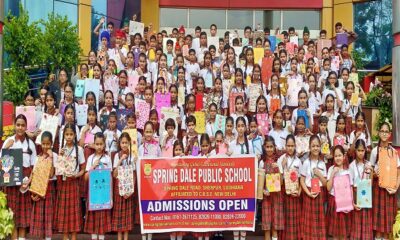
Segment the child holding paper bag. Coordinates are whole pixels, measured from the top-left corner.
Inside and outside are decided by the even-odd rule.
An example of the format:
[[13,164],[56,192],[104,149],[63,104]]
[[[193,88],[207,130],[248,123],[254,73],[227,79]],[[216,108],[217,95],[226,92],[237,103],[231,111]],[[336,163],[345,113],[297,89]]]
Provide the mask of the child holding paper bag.
[[[265,232],[265,239],[278,240],[278,231],[284,230],[284,202],[283,198],[282,191],[270,193],[265,189],[265,184],[262,184],[264,188],[263,193],[264,197],[262,201],[262,228]],[[276,149],[275,142],[273,138],[267,135],[264,145],[265,159],[259,163],[261,170],[261,168],[265,169],[266,173],[279,173],[279,169],[276,160]],[[282,185],[282,179],[281,182]],[[262,182],[265,183],[265,181]]]
[[[302,165],[301,161],[296,155],[296,151],[295,149],[296,143],[294,135],[291,134],[286,137],[286,153],[279,158],[277,163],[279,167],[280,173],[284,176],[285,174],[289,174],[290,180],[297,184],[297,189],[290,189],[291,193],[288,194],[289,190],[289,186],[285,180],[285,184],[286,194],[284,192],[284,205],[286,210],[285,213],[285,229],[282,234],[282,239],[293,239],[293,240],[301,238],[301,201],[300,197],[301,191],[300,185],[298,183],[299,175],[299,171]],[[294,183],[291,187],[296,186]]]
[[[359,182],[362,181],[369,180],[371,185],[372,170],[372,166],[366,160],[366,151],[367,149],[365,141],[360,139],[355,142],[355,152],[356,159],[351,163],[349,167],[350,175],[354,184],[354,192],[357,197],[355,208],[352,215],[352,230],[350,234],[351,239],[373,239],[372,218],[372,209],[359,206],[360,199],[358,199],[357,188]],[[367,199],[372,207],[372,197],[371,199]]]
[[326,170],[326,166],[324,162],[320,160],[321,148],[321,143],[319,137],[316,135],[312,135],[309,142],[310,153],[309,157],[304,161],[300,171],[301,176],[300,181],[301,186],[305,194],[303,194],[303,200],[302,207],[304,214],[304,219],[302,227],[303,239],[326,239],[326,227],[324,211],[324,204],[325,196],[323,188],[325,188],[327,180],[326,179],[327,174]]
[[[342,176],[350,174],[349,170],[345,168],[345,149],[339,145],[334,147],[333,151],[334,157],[334,165],[330,167],[328,171],[328,175],[327,190],[329,191],[328,204],[327,216],[328,234],[332,236],[337,239],[342,238],[346,239],[349,236],[351,224],[350,223],[350,214],[347,212],[337,212],[337,204],[335,199],[339,196],[335,196],[334,187],[335,176]],[[350,177],[350,185],[352,185],[352,180]]]
[[[392,231],[392,227],[394,223],[397,209],[396,198],[396,193],[399,186],[399,174],[400,160],[396,150],[389,144],[389,140],[391,133],[391,129],[389,124],[385,122],[381,125],[379,133],[379,139],[378,146],[372,149],[370,157],[370,163],[374,168],[373,197],[373,230],[376,231],[376,238],[387,239]],[[382,169],[383,165],[387,168]]]

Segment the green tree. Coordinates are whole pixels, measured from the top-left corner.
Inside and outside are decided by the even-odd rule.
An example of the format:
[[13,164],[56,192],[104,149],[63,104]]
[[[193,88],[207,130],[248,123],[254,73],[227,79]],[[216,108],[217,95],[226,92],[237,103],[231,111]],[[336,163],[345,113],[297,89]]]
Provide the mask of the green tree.
[[72,22],[67,19],[67,16],[55,15],[54,13],[50,13],[47,21],[41,21],[44,27],[44,37],[43,35],[44,43],[50,47],[46,49],[47,51],[46,66],[49,72],[53,72],[63,68],[67,69],[69,71],[75,66],[79,64],[79,56],[82,50],[81,51],[77,30],[77,26],[72,24]]

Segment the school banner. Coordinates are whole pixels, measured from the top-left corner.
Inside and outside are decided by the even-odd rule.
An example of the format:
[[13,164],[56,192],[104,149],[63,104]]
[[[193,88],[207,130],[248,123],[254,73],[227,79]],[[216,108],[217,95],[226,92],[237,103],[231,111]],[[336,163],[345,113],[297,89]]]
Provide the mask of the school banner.
[[257,173],[257,162],[255,156],[233,156],[229,157],[208,157],[152,158],[144,158],[137,161],[139,194],[141,229],[142,233],[157,233],[179,231],[200,232],[233,230],[254,231],[255,227]]

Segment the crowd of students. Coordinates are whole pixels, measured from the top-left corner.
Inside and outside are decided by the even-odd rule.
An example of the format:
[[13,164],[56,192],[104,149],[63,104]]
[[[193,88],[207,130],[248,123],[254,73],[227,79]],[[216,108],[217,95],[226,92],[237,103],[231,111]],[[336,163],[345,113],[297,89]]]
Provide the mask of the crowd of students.
[[[146,27],[143,36],[137,32],[133,37],[127,34],[128,29],[114,30],[112,23],[108,23],[108,28],[99,32],[100,26],[95,29],[100,38],[99,48],[88,53],[88,63],[82,63],[76,76],[68,76],[67,70],[61,69],[56,76],[51,76],[39,90],[39,99],[33,91],[28,91],[24,98],[24,106],[37,106],[37,130],[28,132],[26,116],[18,115],[15,119],[15,134],[4,142],[2,149],[23,149],[24,176],[30,177],[38,156],[53,162],[54,172],[48,177],[49,185],[44,199],[28,192],[22,193],[19,187],[5,187],[8,203],[14,213],[15,227],[12,239],[25,239],[27,230],[32,238],[51,239],[53,232],[64,233],[64,239],[77,239],[77,233],[82,231],[91,235],[91,239],[104,239],[106,233],[118,232],[118,239],[128,239],[128,234],[139,221],[137,190],[132,196],[119,196],[116,167],[123,165],[135,165],[138,158],[146,156],[159,157],[171,146],[173,157],[254,154],[259,162],[259,167],[269,173],[284,173],[290,170],[297,170],[300,186],[297,191],[289,195],[283,191],[270,193],[265,189],[262,204],[262,228],[265,232],[265,239],[326,239],[330,236],[337,239],[388,239],[396,214],[396,189],[385,189],[378,185],[379,171],[377,164],[381,153],[386,150],[400,164],[396,152],[389,143],[391,131],[389,123],[380,126],[378,146],[373,147],[361,105],[365,95],[359,84],[349,80],[349,75],[358,73],[346,44],[337,48],[335,37],[330,48],[316,49],[317,42],[326,38],[326,31],[321,29],[319,39],[311,40],[308,28],[303,29],[302,43],[295,45],[294,54],[285,49],[291,38],[298,36],[294,28],[281,32],[282,41],[271,47],[269,28],[264,30],[262,37],[251,38],[258,31],[246,26],[241,39],[236,31],[230,44],[230,33],[226,32],[217,46],[207,44],[207,33],[197,26],[194,34],[186,33],[184,27],[174,28],[169,36],[165,30],[157,33]],[[355,210],[347,213],[337,212],[333,187],[334,176],[350,174],[352,186],[355,190],[360,179],[373,178],[373,209],[359,208],[355,203]],[[114,185],[114,207],[110,210],[90,211],[86,208],[88,171],[99,167],[113,169]],[[117,129],[118,109],[131,110],[127,116],[125,129],[135,129],[140,112],[135,111],[135,99],[142,99],[151,107],[148,119],[143,128],[137,131],[138,157],[131,153],[132,141],[130,135]],[[165,127],[161,128],[154,94],[170,95],[170,107],[179,111],[179,118],[166,120]],[[99,93],[89,92],[80,99],[74,96],[77,80],[94,79],[100,82]],[[42,113],[59,116],[59,124],[54,143],[52,134],[44,129],[39,129]],[[222,233],[204,233],[174,232],[170,239],[181,239],[185,235],[192,235],[200,239],[221,238]],[[57,174],[57,160],[61,157],[66,158],[74,164],[74,171],[67,175]],[[76,107],[87,103],[87,124],[81,128],[76,125]],[[195,132],[199,123],[194,115],[196,111],[206,112],[205,133]],[[262,79],[264,58],[272,59],[272,75],[267,79]],[[216,115],[226,116],[225,131],[215,130]],[[346,31],[341,24],[336,23],[336,33],[346,33],[350,43],[357,37],[355,33]],[[263,48],[264,55],[259,63],[254,60],[254,48]],[[117,94],[106,87],[106,81],[116,81],[118,85]],[[321,190],[318,194],[311,191],[311,182],[316,177]],[[128,87],[128,78],[139,76],[135,89]],[[246,239],[246,232],[233,232],[233,239]],[[232,93],[244,93],[234,99],[233,109],[229,107]],[[217,25],[210,26],[211,37],[217,36]],[[251,84],[260,85],[260,92],[255,92],[249,89]],[[261,129],[260,121],[267,121],[268,129]],[[152,234],[143,234],[141,239],[152,239]],[[162,40],[167,37],[176,39],[167,41],[164,49]],[[42,132],[39,145],[33,141]],[[100,124],[102,117],[107,116],[107,124]],[[29,179],[20,187],[26,189],[30,183]],[[355,102],[351,99],[355,92],[359,93]],[[242,51],[237,54],[236,46],[242,46]],[[335,57],[339,57],[339,68],[334,61]],[[255,93],[256,101],[249,102]],[[261,148],[257,148],[257,141],[261,141]],[[184,93],[184,102],[178,101]],[[199,96],[202,107],[198,110]],[[197,40],[200,46],[191,45]],[[91,140],[87,134],[95,135]]]

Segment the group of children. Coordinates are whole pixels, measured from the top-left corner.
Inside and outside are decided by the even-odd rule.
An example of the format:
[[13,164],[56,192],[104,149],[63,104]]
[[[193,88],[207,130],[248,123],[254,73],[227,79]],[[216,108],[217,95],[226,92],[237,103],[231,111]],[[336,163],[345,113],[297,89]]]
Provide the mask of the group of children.
[[[229,46],[229,31],[219,42],[219,46],[207,46],[207,34],[197,27],[195,36],[185,34],[185,28],[173,29],[176,44],[168,40],[165,53],[162,46],[166,31],[153,35],[148,32],[131,36],[129,46],[124,31],[110,29],[100,33],[101,44],[98,51],[90,51],[87,64],[81,64],[79,73],[69,81],[65,70],[60,70],[58,78],[47,82],[40,90],[40,98],[30,90],[25,96],[24,106],[36,106],[38,117],[45,113],[60,118],[55,138],[45,129],[40,129],[40,116],[36,121],[37,131],[27,131],[28,120],[23,114],[15,117],[15,134],[4,142],[2,149],[23,149],[24,176],[30,178],[20,187],[5,187],[9,206],[14,211],[15,229],[11,239],[25,239],[27,228],[31,237],[51,239],[53,231],[64,233],[64,239],[77,239],[77,233],[83,231],[91,235],[91,239],[104,239],[105,233],[118,232],[118,239],[128,239],[128,234],[139,221],[137,193],[121,197],[118,191],[118,166],[131,166],[134,170],[139,157],[162,157],[172,148],[172,157],[255,154],[259,162],[259,167],[267,173],[283,174],[294,169],[300,182],[299,189],[288,196],[285,191],[269,192],[265,189],[262,203],[262,228],[267,239],[326,239],[328,235],[338,239],[388,239],[396,213],[396,189],[385,189],[378,185],[379,171],[377,165],[380,155],[385,150],[400,165],[396,152],[389,144],[391,129],[386,123],[380,127],[378,147],[373,148],[361,104],[366,95],[358,83],[349,80],[349,75],[357,73],[346,46],[316,49],[316,42],[309,39],[309,31],[303,31],[304,44],[296,46],[294,55],[289,55],[284,45],[297,35],[292,27],[283,33],[283,41],[272,48],[268,30],[264,38],[252,39],[246,26],[243,40],[236,38],[234,44],[242,43],[243,50],[238,56],[233,46]],[[352,186],[355,190],[359,179],[373,178],[373,209],[359,209],[355,203],[355,210],[348,213],[336,212],[335,195],[333,188],[334,176],[350,174]],[[113,208],[109,210],[89,211],[87,207],[89,171],[98,168],[112,169],[114,180]],[[37,157],[41,157],[53,163],[53,173],[48,177],[49,186],[45,198],[21,191],[29,187]],[[170,108],[180,113],[175,119],[169,118],[162,127],[156,94],[169,97]],[[88,92],[82,99],[74,96],[77,80],[95,79],[100,82],[100,92]],[[272,58],[272,75],[267,79],[262,79],[264,67],[255,61],[253,46],[264,48],[264,58]],[[146,101],[150,109],[147,120],[142,128],[137,128],[137,121],[143,113],[135,111],[137,99]],[[170,239],[180,239],[187,234],[191,234],[200,240],[220,237],[221,233],[192,233],[174,232]],[[87,124],[81,127],[77,126],[77,106],[87,104]],[[118,129],[118,112],[122,109],[129,110],[124,127]],[[118,92],[106,88],[106,81],[117,81]],[[67,173],[59,164],[60,159],[73,165]],[[246,240],[246,232],[233,232],[234,239]],[[332,70],[332,59],[340,55],[340,67]],[[128,87],[128,78],[139,77],[134,89]],[[195,114],[200,111],[206,113],[206,121],[201,123]],[[216,127],[217,116],[225,119],[222,130]],[[137,129],[137,139],[132,139],[126,130]],[[311,184],[316,182],[320,187],[320,192],[311,192]],[[191,42],[199,37],[199,47],[194,49]],[[337,33],[346,33],[338,22]],[[152,234],[143,234],[142,239],[152,239]],[[259,85],[258,91],[251,90],[249,85]],[[34,142],[41,132],[40,145]],[[319,38],[324,40],[326,33],[322,30]],[[212,24],[212,36],[218,29]],[[198,134],[199,123],[204,132]],[[322,59],[317,58],[317,51],[321,52]],[[347,33],[350,39],[355,33]]]

